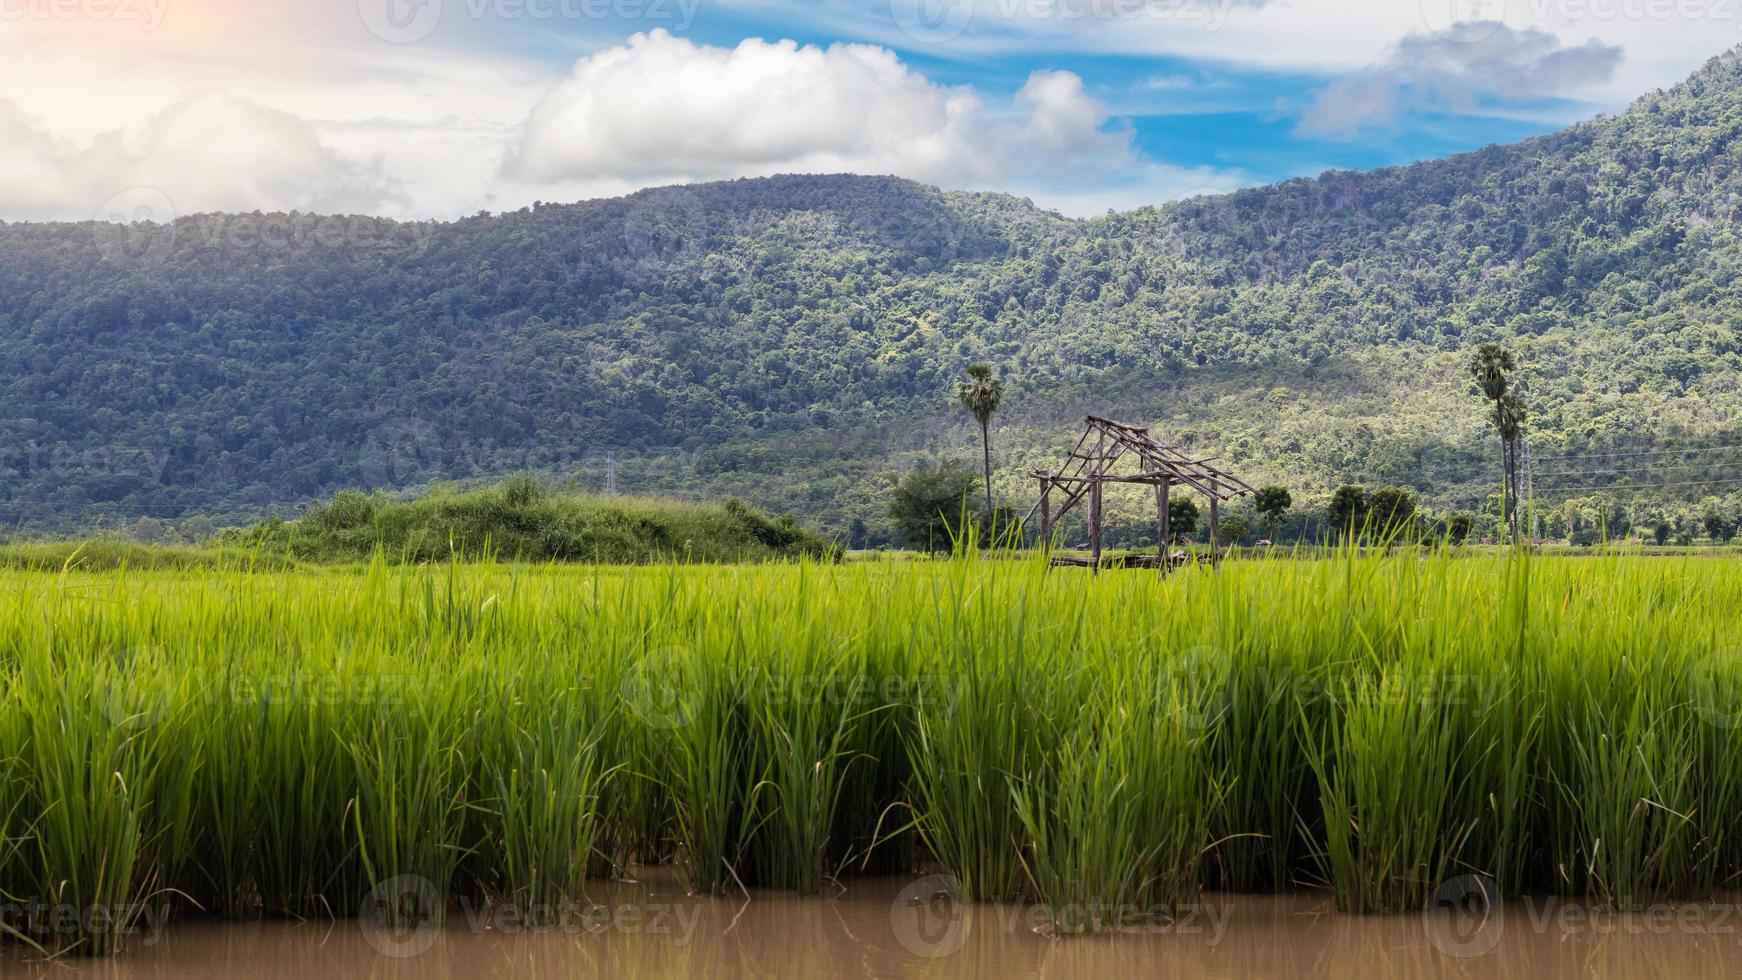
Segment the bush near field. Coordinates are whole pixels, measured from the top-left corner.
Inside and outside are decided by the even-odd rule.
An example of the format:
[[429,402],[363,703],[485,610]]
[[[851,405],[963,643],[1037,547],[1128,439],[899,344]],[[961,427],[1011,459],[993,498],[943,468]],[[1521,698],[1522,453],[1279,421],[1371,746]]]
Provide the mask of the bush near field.
[[840,557],[839,546],[784,516],[770,518],[734,499],[718,506],[649,499],[556,492],[532,477],[524,476],[469,493],[439,489],[415,500],[400,500],[382,493],[341,492],[291,521],[272,519],[222,534],[220,543],[318,562],[365,561],[379,548],[391,560],[418,562],[491,556],[509,560],[635,563],[672,559],[717,562]]

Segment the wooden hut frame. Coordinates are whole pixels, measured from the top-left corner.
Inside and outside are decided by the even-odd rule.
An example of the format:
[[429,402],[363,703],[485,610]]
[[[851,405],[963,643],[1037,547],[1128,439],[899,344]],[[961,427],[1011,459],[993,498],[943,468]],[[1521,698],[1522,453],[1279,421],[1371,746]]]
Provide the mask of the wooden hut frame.
[[[1171,487],[1179,484],[1208,497],[1211,555],[1213,560],[1220,534],[1220,504],[1256,492],[1249,484],[1210,464],[1216,457],[1194,458],[1173,447],[1164,446],[1150,436],[1147,428],[1092,415],[1086,417],[1084,432],[1059,471],[1036,470],[1033,475],[1040,483],[1040,497],[1024,518],[1026,523],[1039,511],[1041,542],[1050,543],[1055,524],[1075,505],[1086,498],[1091,568],[1100,569],[1102,550],[1103,491],[1105,484],[1133,484],[1153,487],[1157,514],[1157,554],[1154,562],[1165,572],[1169,565],[1170,530],[1168,510]],[[1057,509],[1052,508],[1052,493],[1055,488],[1064,496]],[[1120,473],[1121,465],[1129,462],[1131,471]]]

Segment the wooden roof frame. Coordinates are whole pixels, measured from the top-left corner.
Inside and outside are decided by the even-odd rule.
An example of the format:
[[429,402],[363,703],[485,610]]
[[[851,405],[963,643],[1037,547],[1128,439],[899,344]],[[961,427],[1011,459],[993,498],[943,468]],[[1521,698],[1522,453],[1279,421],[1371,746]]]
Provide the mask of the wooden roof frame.
[[[1213,464],[1215,457],[1197,458],[1155,440],[1145,426],[1138,426],[1095,415],[1086,416],[1084,431],[1059,471],[1035,470],[1032,475],[1040,481],[1040,497],[1023,518],[1026,523],[1039,510],[1041,541],[1049,544],[1054,526],[1071,508],[1086,498],[1089,503],[1089,529],[1093,568],[1100,568],[1101,544],[1102,493],[1104,485],[1110,483],[1154,486],[1157,510],[1158,538],[1157,563],[1165,573],[1170,561],[1167,549],[1169,542],[1168,501],[1172,486],[1184,486],[1205,496],[1209,500],[1211,553],[1213,558],[1219,535],[1219,504],[1257,492],[1252,486]],[[1065,497],[1056,512],[1051,508],[1051,494],[1056,487]],[[1134,464],[1134,472],[1118,472],[1126,460]]]

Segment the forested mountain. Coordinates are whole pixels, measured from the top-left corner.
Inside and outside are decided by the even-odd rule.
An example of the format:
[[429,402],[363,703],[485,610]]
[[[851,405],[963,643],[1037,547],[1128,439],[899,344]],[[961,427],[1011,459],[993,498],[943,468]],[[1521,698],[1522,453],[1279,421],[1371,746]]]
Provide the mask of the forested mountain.
[[57,529],[112,518],[258,515],[348,487],[402,487],[530,469],[569,476],[588,488],[736,494],[838,531],[854,516],[883,524],[881,476],[921,455],[965,453],[977,433],[952,403],[952,382],[972,360],[999,364],[1012,389],[994,430],[1000,493],[1027,500],[1027,471],[1048,461],[1087,410],[1153,423],[1166,440],[1213,449],[1250,481],[1278,479],[1310,492],[1345,481],[1410,483],[1439,507],[1478,507],[1496,482],[1498,445],[1462,369],[1467,347],[1494,338],[1518,348],[1528,368],[1532,452],[1547,456],[1611,446],[1720,441],[1742,409],[1738,213],[1742,199],[1742,65],[1734,52],[1622,113],[1518,144],[1400,168],[1325,176],[1084,221],[1068,220],[1007,195],[947,192],[890,177],[796,176],[706,184],[435,224],[277,214],[185,216],[168,225],[0,224],[0,527]]

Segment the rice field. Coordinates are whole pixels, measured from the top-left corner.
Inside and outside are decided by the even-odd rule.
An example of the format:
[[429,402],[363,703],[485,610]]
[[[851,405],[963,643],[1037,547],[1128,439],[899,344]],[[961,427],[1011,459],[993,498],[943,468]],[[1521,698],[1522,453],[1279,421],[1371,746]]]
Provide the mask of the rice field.
[[1350,914],[1419,910],[1449,878],[1489,875],[1502,891],[1575,895],[1621,905],[1710,894],[1742,871],[1742,565],[1724,558],[1542,557],[1410,552],[1228,562],[1217,571],[1085,573],[1024,560],[734,566],[372,565],[340,569],[0,571],[0,891],[8,900],[81,911],[61,929],[8,920],[9,940],[99,955],[123,945],[131,916],[315,917],[357,915],[375,886],[411,875],[430,891],[381,915],[436,920],[462,894],[547,909],[592,881],[648,864],[674,865],[697,893],[769,886],[811,895],[848,876],[941,869],[976,901],[1024,896],[1046,903],[1058,934],[1103,931],[1134,910],[1163,910],[1207,888],[1262,892],[1324,887]]

